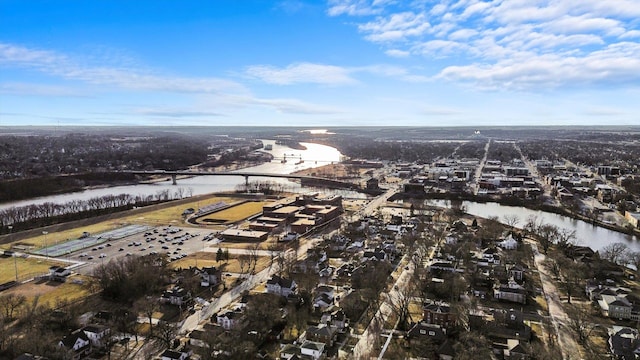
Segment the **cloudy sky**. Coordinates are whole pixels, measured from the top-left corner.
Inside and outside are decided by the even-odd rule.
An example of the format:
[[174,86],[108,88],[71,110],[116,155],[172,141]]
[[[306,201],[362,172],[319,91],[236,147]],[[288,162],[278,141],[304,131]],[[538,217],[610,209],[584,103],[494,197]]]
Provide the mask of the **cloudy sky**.
[[83,1],[0,0],[0,125],[222,125],[363,126],[368,125],[453,126],[512,125],[640,125],[640,0],[500,0],[492,1],[348,0],[308,1],[226,0],[204,1],[189,0]]

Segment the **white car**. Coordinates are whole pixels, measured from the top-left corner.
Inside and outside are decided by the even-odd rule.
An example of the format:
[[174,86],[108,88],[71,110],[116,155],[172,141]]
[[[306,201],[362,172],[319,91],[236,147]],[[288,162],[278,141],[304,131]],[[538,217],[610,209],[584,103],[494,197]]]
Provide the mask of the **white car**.
[[99,255],[99,258],[105,258],[106,256],[106,254],[102,253]]

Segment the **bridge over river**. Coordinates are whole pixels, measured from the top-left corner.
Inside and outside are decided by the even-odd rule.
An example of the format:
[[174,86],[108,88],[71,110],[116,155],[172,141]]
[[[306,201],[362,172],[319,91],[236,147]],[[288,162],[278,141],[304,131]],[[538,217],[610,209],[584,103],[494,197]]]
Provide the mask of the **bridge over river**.
[[283,178],[300,180],[302,185],[313,186],[323,186],[333,188],[356,190],[361,190],[359,184],[320,177],[294,174],[288,174],[261,172],[248,172],[244,171],[226,172],[214,172],[192,171],[169,171],[163,170],[141,171],[132,170],[122,172],[138,175],[158,175],[171,176],[172,182],[175,186],[177,183],[177,176],[240,176],[245,178],[245,183],[248,187],[250,177]]

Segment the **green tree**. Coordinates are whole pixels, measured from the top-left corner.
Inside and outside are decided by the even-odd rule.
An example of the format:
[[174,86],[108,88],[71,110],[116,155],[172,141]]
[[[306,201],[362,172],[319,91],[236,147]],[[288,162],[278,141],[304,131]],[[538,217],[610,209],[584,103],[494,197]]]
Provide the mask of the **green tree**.
[[218,248],[217,252],[216,253],[216,262],[219,263],[223,258],[224,254],[221,248]]

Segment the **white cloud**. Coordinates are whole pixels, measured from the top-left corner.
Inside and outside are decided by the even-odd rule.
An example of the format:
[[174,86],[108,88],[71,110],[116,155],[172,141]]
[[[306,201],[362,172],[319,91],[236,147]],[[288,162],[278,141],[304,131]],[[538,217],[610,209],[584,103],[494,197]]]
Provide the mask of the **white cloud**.
[[[380,44],[387,55],[398,57],[421,55],[428,61],[450,57],[456,65],[436,70],[438,79],[469,82],[483,88],[540,89],[564,86],[606,84],[639,86],[640,82],[637,72],[634,47],[638,45],[640,33],[637,29],[637,19],[640,15],[640,5],[637,0],[618,0],[614,1],[586,0],[575,2],[564,0],[511,0],[507,1],[457,0],[441,0],[433,2],[419,1],[399,2],[356,20],[357,29],[366,40]],[[440,61],[424,67],[442,66]]]
[[394,78],[398,80],[413,82],[426,81],[426,77],[416,74],[412,74],[404,67],[381,64],[355,67],[343,67],[332,65],[305,63],[296,63],[283,68],[279,68],[267,65],[261,65],[251,66],[246,69],[246,74],[250,77],[258,79],[270,84],[287,85],[309,83],[327,85],[349,85],[358,83],[354,76],[359,73],[366,73],[381,76]]
[[62,86],[41,84],[23,83],[4,83],[0,85],[0,94],[28,96],[40,96],[63,97],[88,97],[87,94],[72,88]]
[[155,116],[177,118],[197,117],[201,117],[224,116],[223,114],[216,112],[203,110],[199,111],[192,110],[188,109],[170,108],[160,108],[162,109],[154,108],[143,108],[132,110],[136,115]]
[[405,12],[394,14],[386,18],[379,18],[374,21],[357,26],[360,32],[367,33],[366,39],[375,42],[397,41],[402,40],[408,37],[413,37],[422,35],[428,30],[430,26],[424,14],[416,14],[412,12]]
[[330,85],[339,85],[355,83],[355,80],[349,76],[349,70],[338,66],[307,63],[297,63],[289,65],[285,68],[279,68],[267,65],[261,65],[251,66],[246,69],[246,74],[251,77],[259,79],[267,83],[283,85],[302,83],[312,83]]
[[243,86],[235,82],[223,79],[213,78],[192,78],[157,75],[143,69],[133,68],[101,66],[88,66],[77,62],[64,55],[55,52],[33,49],[5,43],[0,43],[0,66],[17,67],[35,70],[45,74],[70,80],[82,81],[89,84],[111,86],[129,90],[150,91],[160,91],[190,93],[212,93],[224,91],[233,91],[242,92],[246,91]]
[[402,50],[394,49],[390,49],[385,51],[385,54],[392,57],[401,58],[409,57],[411,52]]
[[329,2],[330,6],[327,12],[330,16],[348,15],[353,16],[363,16],[377,14],[382,11],[382,6],[386,5],[387,1],[383,1],[353,0],[330,0]]
[[611,45],[603,50],[592,53],[584,57],[563,57],[553,54],[542,55],[516,61],[504,60],[491,65],[477,64],[462,66],[451,66],[442,70],[437,77],[450,80],[470,82],[479,87],[490,89],[506,88],[520,90],[525,90],[539,87],[550,88],[561,86],[580,86],[598,84],[607,84],[614,85],[640,83],[640,44],[628,43]]

